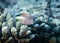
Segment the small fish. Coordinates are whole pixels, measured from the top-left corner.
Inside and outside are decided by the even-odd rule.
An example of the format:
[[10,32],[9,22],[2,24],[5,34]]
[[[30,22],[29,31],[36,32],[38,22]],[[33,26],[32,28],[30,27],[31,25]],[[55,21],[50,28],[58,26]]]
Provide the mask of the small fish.
[[23,21],[23,24],[30,25],[34,23],[33,18],[28,14],[30,13],[24,12],[23,12],[21,16],[25,18]]

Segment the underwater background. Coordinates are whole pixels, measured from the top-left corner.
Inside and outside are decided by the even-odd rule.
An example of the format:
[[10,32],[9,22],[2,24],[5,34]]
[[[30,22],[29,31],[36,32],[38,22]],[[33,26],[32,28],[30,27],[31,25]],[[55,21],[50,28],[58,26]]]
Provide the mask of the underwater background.
[[0,43],[60,43],[60,0],[0,0]]

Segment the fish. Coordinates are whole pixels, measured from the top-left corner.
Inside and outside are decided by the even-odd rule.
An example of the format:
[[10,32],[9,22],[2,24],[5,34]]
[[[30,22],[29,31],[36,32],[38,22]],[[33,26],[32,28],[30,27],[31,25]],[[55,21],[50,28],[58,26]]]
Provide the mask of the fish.
[[26,12],[22,12],[22,15],[20,15],[26,19],[23,20],[23,24],[30,25],[34,23],[32,16],[30,14]]

